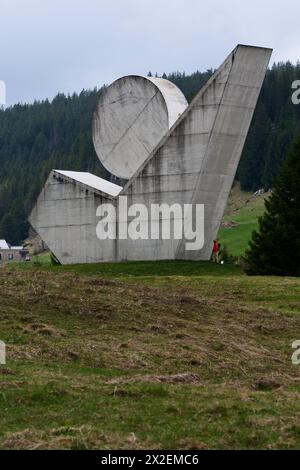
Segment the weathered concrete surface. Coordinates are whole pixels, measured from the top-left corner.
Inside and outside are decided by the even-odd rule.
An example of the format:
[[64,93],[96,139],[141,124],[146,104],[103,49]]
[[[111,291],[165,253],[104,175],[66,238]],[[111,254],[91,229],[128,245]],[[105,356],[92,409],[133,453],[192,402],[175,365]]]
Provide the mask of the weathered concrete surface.
[[[30,220],[31,224],[62,263],[68,263],[133,260],[184,259],[204,260],[210,258],[213,240],[218,232],[227,201],[271,54],[270,49],[247,46],[238,46],[229,56],[198,94],[193,101],[146,159],[144,153],[140,166],[117,197],[93,188],[62,175],[59,181],[55,172],[51,174],[32,214]],[[205,242],[202,249],[194,251],[186,251],[186,240],[164,240],[160,239],[136,240],[110,240],[100,241],[96,235],[96,227],[98,220],[96,216],[97,207],[110,201],[118,209],[120,205],[120,196],[128,196],[128,204],[143,204],[150,210],[151,204],[205,204]],[[125,213],[122,212],[116,224],[116,233],[120,232],[124,225]],[[124,146],[124,154],[130,147],[129,143]],[[134,163],[131,170],[137,165],[137,159],[133,158]]]
[[[92,179],[88,185],[82,182],[83,177],[81,172],[64,172],[53,170],[50,174],[43,190],[30,216],[29,221],[33,227],[62,264],[85,263],[90,263],[108,261],[115,261],[116,251],[115,241],[111,240],[100,242],[96,236],[96,227],[98,220],[96,213],[98,207],[106,203],[116,204],[116,198],[111,193],[120,192],[122,188],[97,177],[96,182]],[[86,178],[93,176],[86,172]],[[110,193],[104,192],[104,188]],[[71,176],[66,174],[71,173]]]
[[129,179],[148,156],[187,107],[187,102],[181,91],[173,84],[167,80],[157,78],[136,76],[126,76],[116,81],[106,89],[100,98],[94,117],[93,126],[93,140],[98,157],[107,170],[113,174],[123,179]]

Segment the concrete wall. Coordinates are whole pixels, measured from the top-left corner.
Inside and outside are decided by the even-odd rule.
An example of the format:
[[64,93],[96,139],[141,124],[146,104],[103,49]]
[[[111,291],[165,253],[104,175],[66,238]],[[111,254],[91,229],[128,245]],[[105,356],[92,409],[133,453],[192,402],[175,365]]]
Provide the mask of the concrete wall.
[[52,171],[38,200],[30,216],[29,221],[33,227],[62,264],[89,263],[114,260],[116,256],[116,242],[112,240],[100,241],[96,236],[96,228],[98,221],[96,214],[97,208],[101,205],[109,202],[116,205],[116,200],[112,197],[107,196],[82,184],[77,183],[66,177],[58,177],[56,173]]

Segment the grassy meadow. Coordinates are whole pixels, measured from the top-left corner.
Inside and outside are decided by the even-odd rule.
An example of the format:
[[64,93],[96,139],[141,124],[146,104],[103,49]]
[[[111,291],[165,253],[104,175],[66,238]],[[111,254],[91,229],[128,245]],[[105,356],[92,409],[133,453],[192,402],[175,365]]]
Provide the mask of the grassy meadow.
[[229,254],[238,258],[244,255],[252,235],[253,231],[258,229],[258,218],[262,216],[264,212],[264,202],[268,194],[260,196],[256,196],[250,193],[240,191],[239,187],[235,186],[232,191],[224,218],[223,217],[223,222],[232,222],[236,225],[231,228],[221,228],[219,234],[221,245],[226,245]]
[[[217,265],[210,262],[141,262],[68,266],[51,266],[48,253],[33,258],[32,263],[4,265],[0,270],[0,339],[7,344],[7,364],[0,366],[0,449],[300,449],[300,366],[291,365],[292,342],[300,338],[300,282],[297,278],[247,277],[238,265],[229,264]],[[233,256],[242,256],[263,209],[264,198],[242,193],[236,188],[232,194],[224,221],[234,221],[235,228],[221,228],[220,241]]]
[[7,364],[0,367],[0,403],[1,409],[0,448],[5,449],[157,449],[300,448],[300,368],[291,364],[291,343],[300,337],[300,284],[298,279],[246,277],[237,266],[187,262],[136,263],[59,267],[11,266],[0,269],[1,304],[0,309],[0,338],[7,343]]

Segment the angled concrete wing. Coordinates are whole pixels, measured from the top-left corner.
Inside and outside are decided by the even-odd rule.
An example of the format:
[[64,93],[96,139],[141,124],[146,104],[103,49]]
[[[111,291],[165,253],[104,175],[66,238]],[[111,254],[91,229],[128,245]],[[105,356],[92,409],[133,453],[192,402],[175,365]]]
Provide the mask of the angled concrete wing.
[[57,258],[62,264],[87,263],[110,261],[115,257],[115,240],[107,240],[104,244],[99,242],[96,236],[97,217],[96,213],[98,207],[108,203],[116,204],[116,197],[123,188],[89,173],[52,170],[29,218],[30,223]]
[[[143,157],[139,168],[123,188],[86,173],[52,171],[30,217],[31,224],[62,263],[86,263],[106,261],[175,259],[207,260],[211,256],[213,240],[217,235],[260,91],[272,51],[265,48],[239,45],[229,56],[205,85],[147,158]],[[161,236],[160,227],[165,218],[172,218],[172,223],[184,225],[185,213],[176,211],[174,207],[204,205],[204,237],[200,247],[191,250],[187,250],[188,236],[165,238]],[[134,239],[120,236],[126,232],[128,220],[127,208],[135,204],[145,208],[148,214],[142,221],[146,226],[153,206],[170,207],[170,211],[155,213],[156,228],[151,236]],[[97,214],[102,213],[109,202],[113,207],[116,216],[110,220],[108,225],[116,235],[115,239],[98,239],[96,232],[98,221]]]
[[120,195],[128,195],[128,204],[142,203],[148,206],[154,203],[167,204],[204,204],[204,217],[205,221],[204,244],[202,250],[185,250],[186,240],[147,240],[140,244],[121,241],[119,245],[119,259],[143,259],[147,258],[164,259],[209,259],[212,251],[212,243],[218,232],[230,191],[265,75],[272,51],[270,49],[239,45],[229,56],[198,94],[170,131],[127,184]]

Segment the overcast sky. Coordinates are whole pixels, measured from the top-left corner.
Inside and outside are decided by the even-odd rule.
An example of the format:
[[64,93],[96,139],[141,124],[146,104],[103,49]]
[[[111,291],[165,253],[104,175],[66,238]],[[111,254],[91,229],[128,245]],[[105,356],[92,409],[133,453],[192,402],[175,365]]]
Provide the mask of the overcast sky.
[[52,98],[59,92],[71,93],[108,84],[115,79],[126,74],[147,74],[149,70],[159,73],[177,71],[193,72],[217,67],[238,43],[266,46],[274,49],[272,62],[290,60],[295,63],[300,57],[299,0],[286,0],[282,2],[267,0],[236,1],[232,0],[68,0],[0,0],[0,78],[7,84],[7,103],[31,102],[35,99]]

